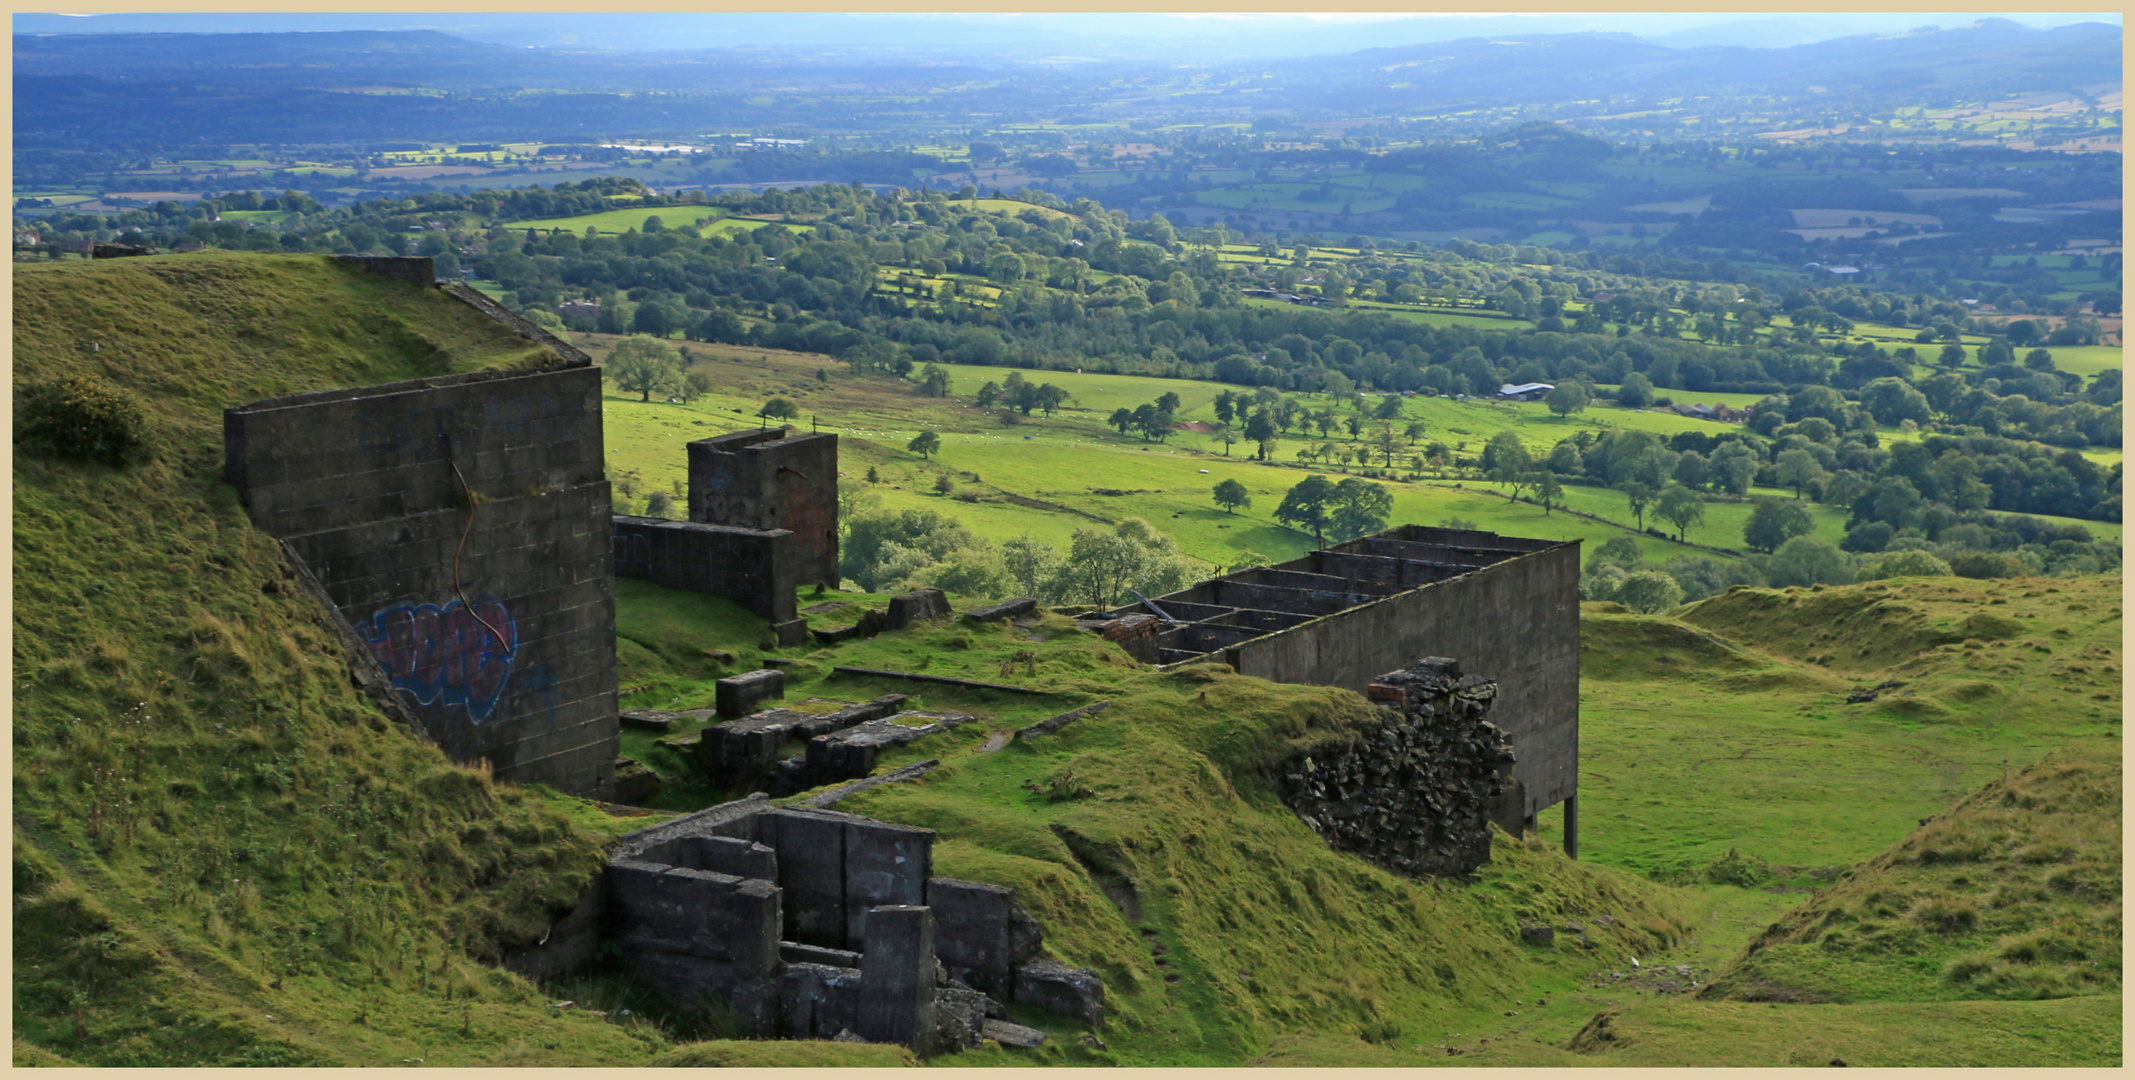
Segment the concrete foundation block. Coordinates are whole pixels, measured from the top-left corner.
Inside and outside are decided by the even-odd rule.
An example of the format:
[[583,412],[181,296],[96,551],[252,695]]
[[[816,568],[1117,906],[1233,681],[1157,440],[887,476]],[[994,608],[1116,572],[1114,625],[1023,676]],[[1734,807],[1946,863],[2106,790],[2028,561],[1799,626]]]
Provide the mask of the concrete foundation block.
[[922,906],[883,905],[870,909],[865,920],[868,930],[863,949],[858,1033],[870,1042],[901,1044],[926,1053],[935,1042],[936,961],[934,954],[932,911]]
[[1046,1033],[1040,1030],[1019,1025],[1003,1020],[988,1019],[983,1022],[981,1030],[982,1038],[991,1039],[1006,1047],[1021,1049],[1034,1049],[1043,1044],[1047,1037]]
[[810,739],[807,750],[806,782],[812,785],[868,776],[881,752],[970,722],[974,718],[966,714],[903,712],[886,718],[867,721],[844,730]]
[[950,975],[987,994],[1008,998],[1013,992],[1014,968],[1035,957],[1041,942],[1036,924],[1015,900],[1014,890],[1003,886],[936,877],[928,882],[926,903],[935,911],[937,954]]
[[1058,1014],[1076,1017],[1095,1028],[1102,1028],[1104,1009],[1104,985],[1101,977],[1093,970],[1073,968],[1052,960],[1038,960],[1019,966],[1016,971],[1014,1001],[1036,1006]]
[[1037,601],[1033,598],[1019,598],[969,610],[965,613],[964,618],[974,622],[1000,621],[1033,612],[1037,606]]
[[625,758],[616,758],[610,801],[627,806],[641,805],[660,789],[662,782],[658,775],[636,761]]
[[765,700],[784,697],[784,673],[774,669],[763,669],[756,671],[720,679],[715,682],[715,699],[717,712],[722,717],[737,718],[755,711],[757,706]]
[[936,988],[933,1053],[958,1048],[976,1048],[984,1037],[984,1026],[987,1022],[989,999],[983,994],[968,988],[948,986]]
[[774,623],[771,628],[775,642],[781,648],[805,645],[808,640],[808,627],[805,619],[797,618],[784,622]]
[[904,629],[914,625],[949,618],[951,611],[943,591],[934,587],[912,591],[893,598],[889,604],[886,617],[886,628],[893,630]]

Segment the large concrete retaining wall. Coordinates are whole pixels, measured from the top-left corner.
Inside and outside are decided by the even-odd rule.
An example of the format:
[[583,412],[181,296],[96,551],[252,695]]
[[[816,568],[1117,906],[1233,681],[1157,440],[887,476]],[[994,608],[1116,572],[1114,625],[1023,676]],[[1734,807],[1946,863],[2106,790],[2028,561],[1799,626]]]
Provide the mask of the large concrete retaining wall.
[[640,578],[664,586],[730,598],[778,625],[797,619],[796,592],[803,581],[798,568],[807,556],[794,542],[794,534],[785,530],[761,530],[617,515],[611,521],[616,576]]
[[613,641],[614,611],[609,494],[603,466],[599,371],[578,368],[535,372],[486,372],[274,399],[226,410],[226,470],[257,526],[286,541],[364,642],[426,734],[459,761],[489,760],[500,779],[606,796],[618,742]]
[[690,521],[754,530],[787,530],[797,550],[794,565],[797,582],[834,588],[838,585],[837,438],[834,434],[814,434],[786,428],[736,432],[687,444]]
[[[1322,549],[1295,560],[1224,576],[1154,599],[1169,618],[1188,622],[1128,647],[1164,667],[1207,660],[1222,661],[1241,673],[1281,682],[1340,686],[1364,692],[1379,673],[1405,668],[1423,656],[1457,656],[1467,671],[1499,683],[1492,719],[1511,739],[1519,760],[1512,773],[1523,818],[1576,796],[1578,757],[1578,609],[1579,545],[1475,531],[1406,526]],[[1137,603],[1109,614],[1147,611]]]
[[1578,545],[1573,543],[1525,554],[1465,575],[1352,607],[1327,617],[1223,649],[1219,655],[1238,672],[1282,682],[1327,684],[1364,691],[1377,673],[1402,668],[1424,656],[1458,656],[1466,670],[1497,682],[1499,691],[1491,719],[1510,736],[1518,758],[1513,774],[1520,786],[1527,817],[1576,795],[1578,754]]

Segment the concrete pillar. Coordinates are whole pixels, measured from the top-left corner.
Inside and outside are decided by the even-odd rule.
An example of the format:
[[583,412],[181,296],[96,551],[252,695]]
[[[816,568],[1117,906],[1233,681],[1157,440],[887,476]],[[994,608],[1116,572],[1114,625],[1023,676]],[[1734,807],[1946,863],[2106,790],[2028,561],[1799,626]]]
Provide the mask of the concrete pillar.
[[1563,802],[1563,839],[1565,851],[1568,857],[1574,860],[1578,859],[1578,832],[1577,795],[1570,795]]
[[885,905],[869,908],[865,924],[866,934],[861,963],[861,993],[858,1034],[869,1042],[902,1044],[925,1053],[933,1039],[936,961],[932,910],[923,906]]

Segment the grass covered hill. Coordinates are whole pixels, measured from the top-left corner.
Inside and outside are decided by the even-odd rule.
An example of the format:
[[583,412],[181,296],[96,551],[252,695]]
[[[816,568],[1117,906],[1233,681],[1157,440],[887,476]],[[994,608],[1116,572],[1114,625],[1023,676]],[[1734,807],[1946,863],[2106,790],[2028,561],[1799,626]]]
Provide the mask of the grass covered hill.
[[[938,830],[938,872],[1017,886],[1057,958],[1104,972],[1111,1018],[1103,1033],[1010,1006],[1053,1037],[1036,1053],[984,1048],[930,1064],[1232,1065],[2113,1064],[2120,1058],[2117,803],[2121,580],[1904,578],[1855,586],[1740,590],[1654,616],[1596,604],[1582,611],[1583,863],[1561,856],[1552,813],[1537,836],[1499,839],[1492,862],[1468,880],[1405,880],[1330,850],[1276,798],[1260,762],[1299,742],[1341,737],[1364,712],[1361,698],[1332,688],[1267,684],[1206,665],[1158,675],[1052,612],[1033,624],[913,628],[839,646],[786,649],[789,695],[861,698],[914,685],[835,674],[839,664],[966,676],[1039,688],[1043,697],[927,688],[914,705],[972,712],[981,721],[883,755],[878,770],[939,757],[923,780],[873,789],[840,808]],[[336,648],[220,475],[222,408],[261,397],[538,360],[525,343],[448,299],[309,257],[208,254],[30,266],[14,276],[18,401],[52,380],[89,375],[141,403],[145,455],[120,468],[18,449],[14,463],[14,1061],[28,1065],[912,1065],[895,1047],[726,1041],[719,1014],[650,1000],[605,966],[538,986],[493,966],[576,901],[612,835],[655,820],[496,781],[393,728],[351,689]],[[765,625],[730,603],[619,581],[617,651],[627,708],[708,706],[713,679],[763,661]],[[649,733],[627,732],[623,750],[672,779],[659,807],[683,811],[720,799]],[[610,432],[679,459],[693,410],[631,428],[611,398]],[[1112,706],[1043,740],[1002,742],[1010,728],[1103,698]],[[816,626],[846,623],[887,596],[838,592],[805,601]],[[1037,422],[1022,430],[1130,461],[1164,456]],[[847,473],[904,459],[854,438]],[[1520,921],[1558,925],[1552,945],[1523,944]]]
[[13,728],[14,992],[17,1063],[133,1065],[636,1063],[665,1046],[646,1031],[552,1011],[531,985],[482,963],[506,947],[537,939],[599,867],[602,815],[570,816],[581,804],[501,785],[393,728],[352,690],[337,647],[221,477],[221,409],[263,397],[531,361],[538,350],[451,299],[308,257],[194,255],[18,268],[14,280],[16,389],[87,374],[143,404],[147,458],[124,469],[17,453],[14,465]]

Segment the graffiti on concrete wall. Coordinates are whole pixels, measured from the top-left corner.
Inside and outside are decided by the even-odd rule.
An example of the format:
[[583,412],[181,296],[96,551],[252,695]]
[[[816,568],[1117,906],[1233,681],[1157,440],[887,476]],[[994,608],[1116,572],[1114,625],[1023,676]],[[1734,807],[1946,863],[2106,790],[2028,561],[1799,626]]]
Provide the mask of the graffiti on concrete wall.
[[379,610],[373,618],[355,627],[395,687],[414,696],[421,704],[463,705],[471,719],[478,724],[488,720],[508,684],[518,649],[517,627],[506,605],[493,599],[478,600],[471,609],[456,598],[444,605],[401,603]]

